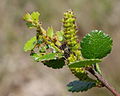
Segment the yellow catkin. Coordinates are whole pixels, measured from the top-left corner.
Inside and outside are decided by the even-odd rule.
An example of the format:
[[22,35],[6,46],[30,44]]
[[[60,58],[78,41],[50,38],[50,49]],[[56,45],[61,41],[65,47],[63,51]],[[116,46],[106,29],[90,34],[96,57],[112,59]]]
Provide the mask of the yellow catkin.
[[[70,63],[74,62],[78,60],[82,60],[83,59],[81,55],[80,46],[80,44],[76,41],[78,41],[77,38],[76,34],[77,32],[75,21],[76,20],[74,14],[70,9],[69,12],[68,10],[65,14],[64,12],[64,18],[62,20],[63,24],[64,38],[66,42],[68,47],[69,47],[70,51],[70,56],[67,58],[68,62],[69,63]],[[84,68],[72,68],[70,69],[73,74],[81,80],[87,80],[88,78],[87,73],[86,73]]]

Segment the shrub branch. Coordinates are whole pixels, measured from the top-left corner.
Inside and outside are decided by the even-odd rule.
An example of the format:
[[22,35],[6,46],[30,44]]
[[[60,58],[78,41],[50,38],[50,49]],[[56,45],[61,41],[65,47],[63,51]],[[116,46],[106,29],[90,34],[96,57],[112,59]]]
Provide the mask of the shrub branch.
[[105,80],[103,76],[97,73],[94,69],[90,68],[86,68],[86,70],[96,77],[102,84],[102,85],[108,89],[111,93],[113,93],[114,96],[120,96],[120,94],[106,81],[108,80]]

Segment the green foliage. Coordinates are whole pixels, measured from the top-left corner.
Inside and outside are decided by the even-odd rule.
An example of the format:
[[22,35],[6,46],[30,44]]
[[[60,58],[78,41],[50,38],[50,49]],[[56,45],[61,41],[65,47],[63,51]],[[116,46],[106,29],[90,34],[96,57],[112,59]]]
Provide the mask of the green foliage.
[[62,30],[61,31],[57,31],[56,35],[57,33],[57,37],[59,41],[63,41],[63,34],[64,34]]
[[35,21],[33,22],[39,22],[39,18],[40,14],[39,12],[34,12],[30,14],[29,13],[25,14],[26,15],[22,18],[26,21],[31,22]]
[[32,53],[29,55],[33,57],[32,58],[36,61],[39,62],[39,58],[43,55],[42,54]]
[[[63,58],[62,59],[62,54],[60,53],[51,53],[43,55],[42,54],[32,53],[31,55],[34,59],[34,60],[38,62],[41,61],[42,63],[48,67],[50,67],[54,69],[58,69],[62,68],[65,64],[65,62]],[[42,62],[42,61],[43,61],[44,62]]]
[[40,57],[39,60],[40,61],[49,60],[56,59],[56,57],[60,56],[61,58],[62,54],[58,53],[49,53],[47,54],[46,54]]
[[73,92],[81,92],[86,91],[91,88],[96,86],[96,84],[97,83],[93,82],[88,81],[90,82],[84,81],[74,80],[76,81],[71,82],[67,85],[68,89],[68,91]]
[[23,18],[25,21],[30,21],[28,22],[32,21],[32,18],[30,14],[28,13],[26,14],[25,15]]
[[40,14],[39,12],[33,12],[31,15],[32,20],[35,22],[39,22],[39,18]]
[[40,54],[34,53],[30,55],[34,58],[34,60],[38,62],[39,61],[54,60],[52,59],[61,58],[62,57],[62,53],[52,53],[42,54],[38,53]]
[[54,32],[52,27],[48,27],[47,34],[48,37],[53,38]]
[[39,19],[40,13],[38,12],[34,12],[30,14],[29,13],[25,14],[25,16],[23,18],[26,22],[27,20],[26,24],[29,28],[33,28],[37,27],[39,23]]
[[37,26],[35,24],[31,22],[28,22],[26,23],[27,27],[31,28],[35,28]]
[[112,46],[112,41],[111,37],[107,35],[104,33],[102,32],[104,31],[93,30],[93,31],[85,36],[82,40],[80,44],[81,46],[81,51],[84,58],[90,59],[94,59],[99,58],[100,59],[104,57],[111,52]]
[[43,28],[41,23],[39,23],[39,19],[40,13],[36,12],[30,13],[32,14],[27,13],[23,18],[25,20],[28,27],[29,28],[36,28],[36,36],[27,41],[24,47],[24,51],[31,51],[30,55],[35,61],[43,63],[46,66],[54,69],[58,69],[63,68],[64,65],[66,64],[74,76],[75,76],[80,80],[78,80],[71,82],[67,85],[70,92],[81,92],[86,91],[91,88],[93,87],[102,86],[102,84],[99,80],[91,78],[88,72],[88,71],[91,73],[88,69],[92,69],[99,74],[101,74],[101,71],[99,67],[99,63],[103,60],[100,59],[104,57],[111,51],[112,47],[112,41],[111,37],[102,32],[103,31],[94,30],[85,36],[79,44],[79,40],[78,40],[76,35],[77,31],[75,21],[76,19],[73,12],[70,10],[64,13],[64,18],[62,19],[63,25],[63,29],[59,31],[55,32],[52,27],[48,27],[47,31]]
[[54,69],[58,69],[62,68],[65,64],[65,62],[63,58],[59,58],[61,59],[55,59],[43,62],[44,64],[45,65],[49,67],[52,67]]
[[35,36],[33,37],[25,43],[24,48],[25,53],[27,51],[29,51],[33,49],[37,43],[36,37]]
[[94,64],[101,62],[101,60],[99,59],[84,59],[86,60],[77,61],[69,64],[70,69],[71,68],[75,68],[88,67],[93,65]]

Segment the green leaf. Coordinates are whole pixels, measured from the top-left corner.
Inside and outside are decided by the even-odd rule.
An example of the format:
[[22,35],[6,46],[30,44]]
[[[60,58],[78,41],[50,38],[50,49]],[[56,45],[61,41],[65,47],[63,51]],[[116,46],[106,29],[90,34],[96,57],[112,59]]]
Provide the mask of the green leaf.
[[52,27],[48,27],[47,34],[48,37],[52,38],[54,34],[54,32]]
[[26,24],[29,28],[33,28],[36,27],[39,22],[39,18],[40,14],[39,12],[34,12],[30,14],[29,13],[25,14],[26,15],[22,18],[27,22]]
[[74,80],[76,81],[71,82],[67,85],[68,89],[68,91],[73,92],[81,92],[86,91],[91,88],[96,86],[96,83],[94,82],[88,81],[90,82],[84,81]]
[[49,60],[57,58],[56,57],[56,53],[49,53],[47,54],[46,54],[40,57],[39,60],[40,61]]
[[65,63],[64,59],[60,58],[61,59],[57,59],[46,61],[42,64],[46,65],[48,67],[52,67],[54,69],[58,69],[62,68],[65,64]]
[[30,15],[29,13],[25,14],[25,16],[23,18],[24,20],[30,22],[34,22],[32,21],[38,22],[39,20],[40,13],[38,12],[32,12]]
[[27,22],[26,24],[28,28],[33,28],[37,26],[35,24],[31,22]]
[[41,46],[39,52],[41,53],[45,53],[46,51],[46,47],[44,45],[42,48]]
[[32,21],[32,18],[30,14],[28,13],[24,15],[23,18],[25,21],[30,21],[28,22]]
[[99,59],[84,59],[86,60],[77,61],[69,64],[69,67],[72,68],[79,68],[83,67],[92,66],[94,64],[101,62],[101,60]]
[[113,42],[110,36],[107,35],[101,31],[95,30],[93,30],[93,31],[86,35],[82,40],[80,44],[81,46],[81,51],[84,58],[91,59],[96,59],[96,58],[100,59],[104,57],[111,52],[112,46],[112,42]]
[[32,20],[38,22],[39,20],[40,13],[38,12],[34,12],[32,13],[31,14]]
[[59,58],[61,58],[63,54],[61,53],[48,53],[44,55],[41,55],[41,52],[40,54],[34,53],[35,54],[31,55],[34,59],[34,60],[38,62],[41,61],[51,60]]
[[43,55],[41,54],[33,53],[29,55],[32,56],[32,57],[35,61],[39,62],[39,58]]
[[60,31],[56,32],[58,40],[61,41],[63,40],[63,33],[64,35],[63,31]]
[[24,46],[24,50],[25,52],[28,51],[32,50],[37,43],[36,36],[34,36],[34,37],[27,41]]

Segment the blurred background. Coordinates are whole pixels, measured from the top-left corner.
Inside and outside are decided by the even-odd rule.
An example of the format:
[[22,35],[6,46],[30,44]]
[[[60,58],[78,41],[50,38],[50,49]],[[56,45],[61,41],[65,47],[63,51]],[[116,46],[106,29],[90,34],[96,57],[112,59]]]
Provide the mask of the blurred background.
[[119,65],[120,59],[120,0],[0,0],[0,96],[112,96],[112,94],[104,88],[100,89],[101,88],[93,88],[87,92],[81,93],[70,93],[67,91],[66,84],[71,81],[76,79],[66,67],[62,69],[58,70],[51,69],[46,67],[39,63],[36,63],[30,58],[29,53],[25,53],[23,50],[24,43],[35,34],[35,30],[31,30],[26,27],[25,23],[22,19],[23,15],[27,12],[38,11],[42,14],[40,19],[44,27],[45,29],[49,26],[53,26],[56,31],[61,29],[61,22],[59,21],[63,18],[63,13],[69,9],[73,9],[76,15],[77,19],[78,29],[79,29],[78,34],[80,39],[87,33],[94,29],[100,29],[104,30],[104,32],[108,34],[113,38],[114,42],[112,53],[106,58],[104,60],[100,65],[103,72],[103,76],[107,79],[110,84],[113,85],[120,93],[120,63]]

